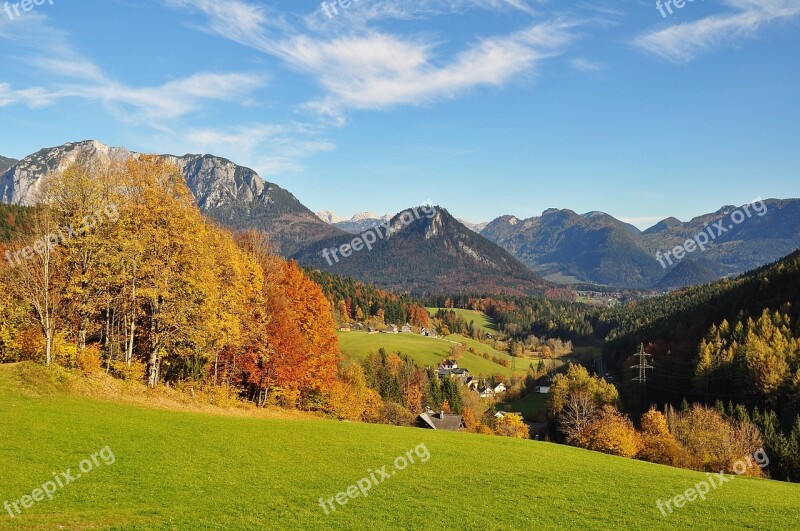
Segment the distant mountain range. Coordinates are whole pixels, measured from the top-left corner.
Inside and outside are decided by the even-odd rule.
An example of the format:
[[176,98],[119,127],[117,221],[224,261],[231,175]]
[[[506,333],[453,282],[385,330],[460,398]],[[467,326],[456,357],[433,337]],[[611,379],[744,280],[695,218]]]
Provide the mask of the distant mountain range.
[[[736,224],[731,217],[743,212],[732,205],[685,222],[669,217],[644,232],[605,213],[595,211],[580,215],[570,210],[549,209],[540,216],[523,220],[507,214],[487,224],[473,224],[455,219],[443,208],[434,220],[420,219],[377,244],[372,252],[360,253],[332,270],[391,289],[422,291],[503,291],[528,294],[546,286],[540,276],[557,283],[591,283],[624,288],[675,289],[741,273],[771,262],[800,248],[800,199],[765,200],[763,216],[753,212]],[[351,240],[354,235],[386,223],[391,217],[364,212],[345,220],[328,211],[314,214],[285,189],[261,179],[254,171],[217,156],[189,154],[183,156],[161,155],[180,168],[199,207],[217,222],[234,229],[256,228],[267,232],[280,255],[296,257],[302,263],[329,269],[318,254],[326,246],[338,246]],[[96,141],[84,141],[42,150],[19,161],[0,157],[0,202],[21,205],[33,204],[44,174],[67,166],[81,156],[108,160],[139,155],[124,148],[113,148]],[[688,253],[682,260],[663,260],[666,253],[718,225],[705,252]]]
[[[521,220],[513,216],[503,216],[491,222],[480,234],[505,248],[537,273],[555,281],[580,281],[627,288],[647,288],[668,289],[701,283],[745,272],[776,260],[800,248],[800,199],[781,200],[771,199],[763,202],[763,216],[750,206],[750,215],[734,206],[726,206],[713,213],[699,216],[685,223],[673,218],[665,219],[644,232],[607,214],[596,212],[580,215],[570,210],[549,209],[539,217]],[[696,250],[681,260],[657,260],[656,253],[665,253],[708,230],[713,234],[705,251]]]
[[342,218],[330,211],[316,212],[317,217],[330,224],[346,232],[353,234],[358,234],[364,231],[379,225],[381,223],[389,220],[393,217],[388,214],[383,216],[379,216],[371,212],[363,212],[355,214],[352,218],[348,219]]
[[[179,167],[200,209],[223,225],[235,229],[255,228],[266,232],[281,255],[297,259],[305,265],[323,268],[397,290],[418,292],[471,291],[541,295],[550,286],[503,249],[468,229],[441,208],[431,220],[426,217],[407,225],[397,216],[391,220],[391,234],[370,252],[359,253],[331,269],[318,253],[321,249],[350,242],[354,235],[328,223],[339,224],[353,232],[366,230],[378,223],[389,223],[389,215],[384,218],[365,213],[343,221],[330,212],[316,215],[299,202],[292,194],[278,186],[264,181],[252,170],[212,155],[160,155]],[[80,157],[107,161],[139,155],[126,149],[110,147],[96,141],[84,141],[42,150],[16,163],[0,175],[0,202],[18,205],[33,205],[47,173],[66,168]]]
[[[318,217],[327,223],[331,224],[351,234],[356,234],[377,226],[393,217],[391,214],[380,216],[368,211],[355,214],[352,218],[348,219],[342,218],[331,211],[323,211],[315,213]],[[476,224],[459,218],[458,221],[474,232],[480,234],[483,229],[488,225],[488,222],[478,223]]]
[[336,261],[329,251],[354,242],[354,235],[349,234],[318,241],[292,256],[305,265],[361,280],[387,289],[407,291],[418,294],[430,293],[487,292],[514,294],[542,295],[551,285],[539,278],[508,252],[469,229],[442,208],[425,206],[418,210],[432,214],[416,216],[409,224],[404,218],[410,210],[395,216],[390,221],[370,230],[357,239],[363,240],[367,233],[373,233],[372,250],[363,249]]
[[[180,168],[201,210],[225,226],[238,229],[259,228],[267,232],[278,252],[285,255],[293,254],[308,242],[344,233],[320,220],[289,192],[274,184],[262,180],[253,170],[237,165],[226,159],[207,155],[162,156]],[[138,155],[126,149],[110,147],[96,141],[84,141],[41,150],[10,167],[0,175],[0,202],[24,205],[33,204],[43,181],[42,177],[51,171],[65,168],[80,156],[106,160],[125,158]]]

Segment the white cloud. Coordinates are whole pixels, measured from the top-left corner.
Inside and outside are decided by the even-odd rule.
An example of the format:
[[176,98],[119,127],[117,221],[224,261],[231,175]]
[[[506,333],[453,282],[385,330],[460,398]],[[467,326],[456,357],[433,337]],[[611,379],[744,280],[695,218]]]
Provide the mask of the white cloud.
[[[341,119],[341,113],[347,109],[381,109],[398,105],[421,105],[437,99],[454,97],[475,87],[504,85],[517,76],[532,71],[540,61],[557,53],[571,38],[571,24],[564,22],[542,22],[515,33],[480,39],[449,58],[442,58],[438,53],[440,47],[423,37],[403,37],[368,29],[354,29],[331,36],[294,32],[284,37],[273,31],[262,9],[238,0],[166,0],[170,5],[195,8],[208,17],[207,30],[281,59],[291,67],[311,75],[325,91],[324,95],[306,104],[321,114]],[[467,5],[493,9],[508,8],[529,12],[531,8],[523,0],[462,0],[434,1],[417,2],[417,11],[427,8],[452,9]],[[399,13],[407,3],[399,1],[395,3],[395,13]]]
[[295,67],[313,74],[328,93],[318,106],[329,108],[380,109],[398,105],[420,105],[436,99],[453,97],[478,86],[501,86],[518,75],[531,70],[542,60],[554,54],[558,48],[569,40],[566,24],[544,23],[507,36],[483,39],[449,60],[437,61],[435,45],[425,42],[416,42],[378,33],[362,36],[337,38],[328,41],[299,36],[283,45],[282,56]]
[[677,24],[638,36],[633,42],[636,46],[674,62],[688,62],[699,54],[724,44],[746,38],[754,38],[759,30],[766,24],[795,17],[800,13],[800,0],[729,0],[725,3],[735,11],[727,13],[709,16],[696,21]]

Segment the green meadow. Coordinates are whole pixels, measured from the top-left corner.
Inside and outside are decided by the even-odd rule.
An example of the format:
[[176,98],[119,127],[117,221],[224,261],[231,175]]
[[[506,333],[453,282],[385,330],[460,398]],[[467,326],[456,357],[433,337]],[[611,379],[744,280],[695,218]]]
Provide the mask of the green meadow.
[[[456,334],[443,338],[432,338],[414,334],[385,334],[381,333],[371,334],[364,332],[337,332],[341,352],[349,359],[361,361],[371,352],[376,352],[382,347],[388,352],[400,352],[407,355],[422,366],[436,366],[446,358],[457,343],[467,343],[467,348],[474,347],[479,354],[465,353],[459,362],[459,366],[465,367],[474,375],[482,374],[487,376],[497,374],[511,375],[511,368],[503,366],[483,358],[480,354],[486,353],[497,358],[511,360],[511,356],[506,352],[499,351],[481,343]],[[520,366],[520,359],[516,370],[526,371],[528,365]]]
[[[656,508],[656,500],[671,498],[705,479],[706,475],[540,442],[317,419],[283,420],[157,409],[112,401],[76,396],[60,371],[35,367],[0,365],[0,457],[5,468],[0,476],[0,501],[18,500],[52,478],[52,473],[77,469],[79,462],[106,446],[113,450],[114,464],[99,466],[16,516],[0,515],[0,529],[614,529],[797,529],[800,486],[763,480],[736,478],[709,494],[705,501],[695,501],[665,518]],[[329,515],[320,507],[319,498],[332,498],[385,464],[390,471],[396,458],[422,445],[430,455],[428,462],[410,465]],[[28,373],[23,384],[19,372]]]
[[[494,322],[487,315],[480,311],[454,308],[447,308],[446,310],[455,312],[458,317],[468,323],[473,322],[475,326],[476,326],[485,332],[493,334],[496,332],[497,328]],[[426,308],[432,317],[440,308],[430,307]]]

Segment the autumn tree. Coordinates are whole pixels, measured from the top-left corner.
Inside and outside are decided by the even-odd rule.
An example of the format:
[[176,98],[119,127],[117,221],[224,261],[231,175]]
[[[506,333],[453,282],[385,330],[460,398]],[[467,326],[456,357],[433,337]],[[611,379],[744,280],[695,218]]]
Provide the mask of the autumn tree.
[[575,442],[583,429],[594,420],[600,408],[606,405],[616,406],[619,402],[619,396],[616,387],[597,377],[590,375],[584,366],[577,365],[571,365],[566,374],[559,374],[553,380],[547,403],[548,415],[558,423],[560,431],[566,436],[568,441]]
[[520,415],[511,413],[503,416],[496,421],[495,426],[495,434],[502,436],[524,439],[530,438],[529,429]]
[[612,406],[606,405],[601,408],[597,417],[578,433],[576,440],[578,445],[586,449],[629,458],[633,458],[639,453],[642,443],[640,436],[629,419]]
[[647,461],[671,466],[692,468],[691,458],[687,451],[670,432],[665,416],[656,409],[651,409],[641,417],[641,427],[642,446],[638,458]]

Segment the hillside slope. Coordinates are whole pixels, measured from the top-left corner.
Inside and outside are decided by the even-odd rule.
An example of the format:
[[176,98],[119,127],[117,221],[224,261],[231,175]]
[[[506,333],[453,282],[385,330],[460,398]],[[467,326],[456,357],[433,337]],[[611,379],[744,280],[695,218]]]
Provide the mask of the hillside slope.
[[[791,529],[796,527],[796,500],[800,494],[799,485],[735,478],[708,496],[664,518],[656,508],[656,499],[668,499],[705,480],[707,475],[593,453],[565,446],[503,438],[321,420],[281,420],[233,417],[152,409],[52,392],[41,398],[20,391],[18,366],[0,366],[0,430],[0,457],[6,465],[0,480],[0,493],[14,502],[51,478],[54,471],[77,471],[80,462],[106,446],[114,453],[113,465],[101,464],[12,520],[6,513],[0,519],[0,529],[89,528],[144,529],[365,529],[603,529],[750,528]],[[318,501],[332,497],[385,465],[390,478],[327,516]],[[391,475],[394,459],[416,448],[429,457]],[[54,375],[51,390],[64,387]],[[40,389],[46,382],[39,376],[34,381]],[[502,478],[487,485],[487,475]]]
[[[739,321],[758,318],[764,310],[785,312],[796,324],[796,330],[790,329],[789,333],[800,334],[800,250],[772,264],[758,269],[734,279],[728,279],[640,302],[634,307],[627,307],[604,311],[597,329],[608,334],[605,349],[606,360],[618,366],[630,358],[640,343],[650,344],[655,369],[647,376],[653,390],[650,398],[666,401],[679,401],[683,398],[712,401],[718,397],[726,400],[733,397],[758,403],[768,398],[748,390],[747,382],[731,375],[721,382],[729,381],[731,386],[726,395],[715,395],[713,387],[697,387],[695,383],[695,371],[698,358],[698,346],[713,325],[720,325],[724,319],[733,326]],[[777,404],[788,407],[795,417],[796,401]]]

